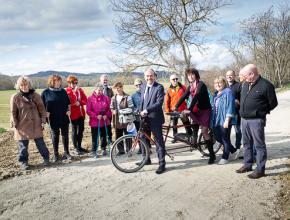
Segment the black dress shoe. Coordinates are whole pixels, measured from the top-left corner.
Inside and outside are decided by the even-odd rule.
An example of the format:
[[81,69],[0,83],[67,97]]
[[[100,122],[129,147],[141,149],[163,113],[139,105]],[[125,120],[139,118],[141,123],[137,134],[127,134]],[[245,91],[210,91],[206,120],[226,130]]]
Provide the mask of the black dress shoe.
[[156,171],[155,170],[156,174],[161,174],[165,172],[166,168],[163,166],[159,166],[157,170]]
[[210,156],[208,163],[209,164],[214,164],[215,160],[216,160],[216,156],[214,155],[212,156]]
[[[151,165],[152,163],[150,158],[149,158],[144,165]],[[143,161],[139,162],[137,162],[136,165],[139,166],[141,165]]]
[[266,175],[265,174],[264,172],[259,172],[255,171],[247,176],[251,179],[258,179]]
[[244,166],[243,166],[237,170],[236,169],[236,173],[243,173],[247,172],[252,171],[252,168],[248,168]]
[[88,150],[81,147],[80,146],[79,151],[82,153],[88,153],[89,151]]

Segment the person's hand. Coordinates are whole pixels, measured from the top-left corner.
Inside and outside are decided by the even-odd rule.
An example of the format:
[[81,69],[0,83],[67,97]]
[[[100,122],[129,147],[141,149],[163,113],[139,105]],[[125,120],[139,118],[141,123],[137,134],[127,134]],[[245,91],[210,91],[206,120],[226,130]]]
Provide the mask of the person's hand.
[[104,114],[103,119],[106,120],[107,118],[106,114],[105,116]]
[[103,116],[101,115],[99,115],[97,116],[98,120],[101,120]]
[[186,116],[190,114],[190,110],[186,110],[188,109],[184,110],[180,113],[183,113],[181,114]]
[[71,112],[69,111],[67,111],[66,114],[69,118],[71,114]]
[[226,119],[223,125],[224,128],[228,128],[229,126],[229,121],[227,120]]
[[140,112],[140,114],[143,118],[144,117],[147,115],[147,111],[144,110]]
[[41,123],[41,129],[44,130],[44,127],[45,123]]
[[50,116],[50,112],[46,112],[46,117],[49,118]]
[[76,101],[75,105],[78,106],[80,106],[80,102],[78,101]]
[[236,99],[235,102],[235,107],[238,108],[239,108],[240,104],[239,100]]

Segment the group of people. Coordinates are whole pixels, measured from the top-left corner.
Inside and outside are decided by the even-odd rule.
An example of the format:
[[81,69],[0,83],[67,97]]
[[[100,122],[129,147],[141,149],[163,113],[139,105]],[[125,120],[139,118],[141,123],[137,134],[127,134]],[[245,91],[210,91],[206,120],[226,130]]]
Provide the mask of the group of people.
[[[160,174],[166,170],[165,156],[166,152],[164,140],[162,133],[162,126],[165,122],[164,113],[177,111],[182,113],[181,121],[185,125],[186,133],[192,137],[193,142],[197,142],[198,130],[200,129],[209,152],[208,164],[215,164],[216,156],[213,149],[213,141],[209,133],[209,127],[213,130],[216,140],[224,146],[222,156],[217,164],[223,165],[238,157],[242,143],[244,148],[244,165],[235,172],[244,173],[252,170],[253,161],[257,162],[257,169],[248,176],[252,178],[259,178],[265,175],[265,165],[267,158],[264,129],[266,121],[266,115],[278,105],[274,87],[271,83],[259,75],[257,68],[254,64],[249,64],[240,70],[239,74],[240,82],[235,81],[235,73],[232,69],[226,73],[226,77],[219,77],[214,80],[215,93],[212,95],[204,82],[200,78],[198,70],[194,68],[186,68],[185,73],[185,78],[188,82],[188,86],[183,85],[176,74],[170,75],[170,85],[166,92],[161,84],[157,82],[155,72],[151,67],[144,72],[145,83],[140,79],[135,79],[134,84],[136,92],[130,96],[125,91],[121,82],[115,83],[111,88],[108,84],[108,75],[102,75],[93,92],[88,98],[83,89],[78,86],[78,79],[71,75],[67,78],[67,89],[62,88],[62,78],[58,75],[49,76],[48,87],[40,95],[35,92],[28,77],[22,76],[17,80],[16,87],[20,91],[11,98],[12,125],[15,129],[15,136],[18,141],[19,151],[19,161],[24,169],[28,169],[28,147],[29,139],[34,139],[45,165],[49,165],[49,153],[44,141],[42,132],[45,122],[49,124],[54,152],[53,161],[57,162],[60,158],[58,151],[59,138],[60,132],[64,149],[63,158],[68,159],[72,158],[69,151],[69,124],[72,124],[72,140],[74,148],[78,154],[89,152],[82,147],[82,141],[84,129],[85,115],[89,115],[89,124],[91,128],[92,145],[91,152],[95,155],[100,144],[103,156],[107,155],[106,146],[112,142],[112,127],[114,128],[116,139],[128,133],[128,125],[133,125],[138,130],[140,126],[140,120],[134,116],[134,112],[140,112],[141,117],[145,117],[147,122],[144,131],[149,135],[153,134],[156,142],[156,149],[159,162],[159,166],[155,173]],[[235,147],[231,142],[231,127],[235,127],[236,139]],[[120,143],[118,147],[118,155],[124,154],[128,150]],[[173,134],[176,135],[178,119],[173,120]],[[146,164],[151,164],[150,156]],[[177,141],[173,138],[173,143]]]

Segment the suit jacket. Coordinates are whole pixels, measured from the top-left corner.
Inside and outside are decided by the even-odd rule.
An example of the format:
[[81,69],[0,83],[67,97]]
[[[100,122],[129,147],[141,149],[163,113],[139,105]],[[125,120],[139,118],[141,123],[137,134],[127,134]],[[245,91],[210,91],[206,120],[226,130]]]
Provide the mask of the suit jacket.
[[160,84],[156,82],[154,82],[150,90],[149,95],[149,101],[147,107],[145,107],[144,99],[144,95],[146,88],[146,84],[141,87],[141,100],[140,111],[147,109],[148,113],[148,121],[151,126],[161,126],[165,121],[162,107],[165,93],[164,92],[164,87]]

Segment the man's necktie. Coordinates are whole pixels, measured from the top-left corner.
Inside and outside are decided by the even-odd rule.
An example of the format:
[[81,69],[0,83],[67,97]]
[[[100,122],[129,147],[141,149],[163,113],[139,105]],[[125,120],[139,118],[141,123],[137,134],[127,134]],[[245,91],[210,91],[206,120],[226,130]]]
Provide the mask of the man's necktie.
[[144,102],[145,106],[144,107],[146,108],[149,102],[149,99],[150,95],[149,97],[150,91],[150,87],[148,86],[147,85],[145,93]]

